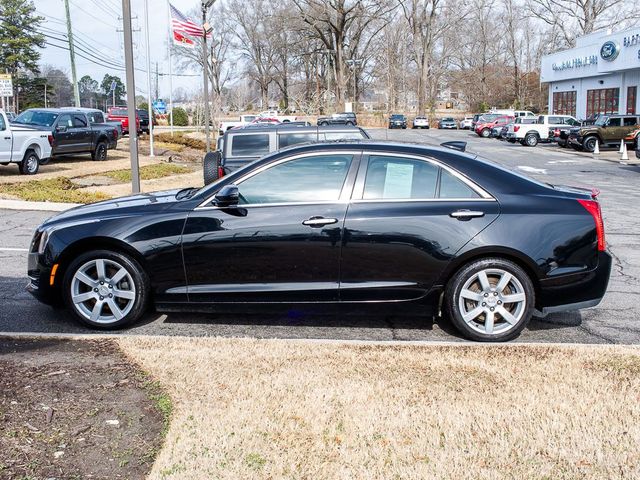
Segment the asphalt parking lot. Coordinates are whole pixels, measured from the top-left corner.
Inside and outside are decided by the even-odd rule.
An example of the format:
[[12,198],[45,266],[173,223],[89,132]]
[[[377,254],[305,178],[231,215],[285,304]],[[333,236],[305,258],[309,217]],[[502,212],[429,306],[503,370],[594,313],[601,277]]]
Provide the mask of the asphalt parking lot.
[[[546,182],[600,188],[608,246],[614,258],[614,265],[607,295],[598,307],[584,311],[553,314],[543,319],[534,319],[517,341],[535,342],[600,343],[640,343],[640,166],[626,165],[594,159],[589,155],[561,149],[552,144],[529,148],[492,139],[482,139],[469,131],[399,130],[374,129],[369,132],[374,138],[436,144],[451,140],[464,140],[469,143],[467,149]],[[267,313],[183,314],[168,314],[149,313],[137,326],[118,332],[122,334],[137,334],[277,338],[424,341],[463,341],[446,321],[405,314],[400,310],[389,313],[325,311],[316,307],[308,310],[287,310]],[[40,304],[25,291],[27,250],[34,228],[52,213],[31,211],[0,210],[0,332],[23,333],[89,333],[93,332],[78,325],[66,311],[53,309]]]

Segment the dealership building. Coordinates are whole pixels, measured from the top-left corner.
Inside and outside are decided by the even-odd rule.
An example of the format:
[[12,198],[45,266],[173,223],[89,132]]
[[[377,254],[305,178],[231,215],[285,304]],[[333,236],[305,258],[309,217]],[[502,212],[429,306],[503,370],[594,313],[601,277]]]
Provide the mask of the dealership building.
[[555,114],[567,114],[582,119],[596,113],[636,114],[640,112],[638,89],[640,85],[640,27],[619,32],[603,31],[579,37],[576,41],[576,47],[542,57],[541,82],[549,84],[549,112]]

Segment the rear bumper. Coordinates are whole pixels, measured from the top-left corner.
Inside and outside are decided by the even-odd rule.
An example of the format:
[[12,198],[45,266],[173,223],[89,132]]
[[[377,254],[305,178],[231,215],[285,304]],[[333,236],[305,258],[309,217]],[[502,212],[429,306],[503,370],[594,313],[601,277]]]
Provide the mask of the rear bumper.
[[544,315],[549,313],[586,308],[598,305],[606,293],[610,276],[612,264],[612,256],[606,252],[598,252],[598,264],[596,268],[590,271],[566,275],[556,278],[549,278],[541,281],[536,306],[538,311]]

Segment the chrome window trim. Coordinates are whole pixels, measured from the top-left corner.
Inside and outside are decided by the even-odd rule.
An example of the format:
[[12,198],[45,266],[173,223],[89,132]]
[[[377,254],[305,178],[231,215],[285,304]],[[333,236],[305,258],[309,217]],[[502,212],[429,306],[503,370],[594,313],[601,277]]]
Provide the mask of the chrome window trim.
[[[418,160],[425,161],[430,163],[445,170],[461,181],[478,194],[482,198],[466,198],[462,200],[469,201],[487,200],[496,201],[494,197],[481,187],[461,173],[437,160],[429,157],[412,154],[378,151],[370,151],[365,149],[362,153],[363,156],[388,156],[413,159]],[[367,200],[372,200],[376,202],[395,201],[438,201],[457,201],[460,199],[434,198],[428,199],[366,199]],[[358,199],[357,201],[364,201],[365,199]]]
[[437,202],[466,202],[464,203],[473,202],[496,202],[497,200],[493,198],[428,198],[424,199],[362,199],[352,200],[351,203],[394,203]]
[[[247,173],[236,181],[234,184],[240,186],[242,182],[250,178],[259,173],[283,163],[301,158],[318,156],[335,155],[350,155],[354,156],[349,167],[350,170],[356,157],[361,155],[361,150],[346,150],[338,152],[332,151],[324,151],[303,153],[293,156],[284,158],[264,165],[257,169]],[[237,207],[243,208],[261,206],[284,206],[303,205],[326,204],[339,204],[348,203],[348,199],[343,199],[342,195],[344,188],[343,183],[339,199],[335,200],[303,202],[290,202],[263,204],[239,204]],[[195,207],[196,210],[208,208],[212,208],[219,209],[219,207],[209,205],[215,197],[215,193]],[[345,178],[345,182],[347,181],[349,174],[349,170]]]

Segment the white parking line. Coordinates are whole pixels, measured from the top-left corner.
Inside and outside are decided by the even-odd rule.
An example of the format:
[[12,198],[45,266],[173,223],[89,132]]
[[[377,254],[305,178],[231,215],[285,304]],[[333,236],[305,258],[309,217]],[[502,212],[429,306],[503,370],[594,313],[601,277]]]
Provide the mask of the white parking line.
[[30,250],[27,248],[18,248],[4,247],[0,247],[0,251],[4,251],[21,252],[27,252]]

